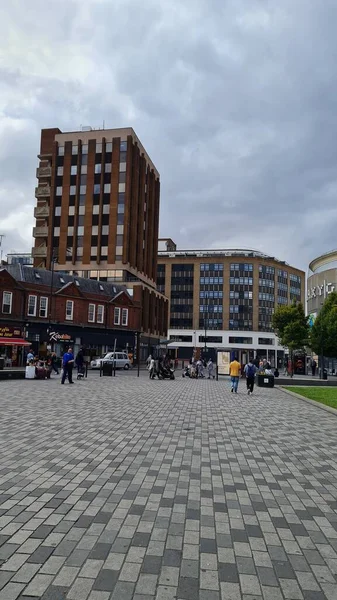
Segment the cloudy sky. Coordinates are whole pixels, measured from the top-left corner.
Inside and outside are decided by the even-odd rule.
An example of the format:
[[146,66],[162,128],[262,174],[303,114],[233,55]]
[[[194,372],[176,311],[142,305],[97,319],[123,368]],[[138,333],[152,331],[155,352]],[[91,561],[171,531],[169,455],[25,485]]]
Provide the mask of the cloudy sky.
[[233,247],[241,246],[259,249],[303,268],[316,255],[336,247],[337,197],[337,39],[336,35],[337,7],[336,0],[128,0],[12,0],[0,5],[0,232],[6,235],[3,250],[29,251],[32,244],[35,172],[41,127],[58,127],[64,130],[76,129],[83,125],[114,127],[133,126],[161,174],[161,236],[174,238],[180,248]]

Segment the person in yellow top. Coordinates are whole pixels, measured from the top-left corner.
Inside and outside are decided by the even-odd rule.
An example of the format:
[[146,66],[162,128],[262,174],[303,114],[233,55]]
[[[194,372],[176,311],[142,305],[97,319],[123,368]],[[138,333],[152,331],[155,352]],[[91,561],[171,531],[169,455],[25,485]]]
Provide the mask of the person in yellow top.
[[233,394],[233,392],[237,393],[238,388],[239,378],[241,374],[241,366],[239,362],[238,362],[235,357],[234,360],[230,363],[229,367],[229,371],[231,379],[231,391]]

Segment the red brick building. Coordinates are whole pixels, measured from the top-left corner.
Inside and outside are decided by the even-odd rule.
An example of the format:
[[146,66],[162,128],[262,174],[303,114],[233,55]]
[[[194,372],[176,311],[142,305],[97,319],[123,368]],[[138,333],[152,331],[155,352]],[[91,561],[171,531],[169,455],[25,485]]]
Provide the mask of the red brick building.
[[28,339],[36,353],[44,354],[51,345],[60,355],[67,345],[71,344],[76,351],[82,346],[92,355],[100,355],[114,347],[115,338],[118,350],[136,350],[135,334],[140,333],[141,359],[151,350],[151,342],[154,346],[166,333],[168,301],[160,294],[136,284],[132,298],[125,287],[114,283],[97,281],[67,274],[17,265],[4,267],[0,271],[0,350],[19,364],[23,356],[23,347],[19,340],[13,346],[9,345],[11,338],[21,338],[21,342]]

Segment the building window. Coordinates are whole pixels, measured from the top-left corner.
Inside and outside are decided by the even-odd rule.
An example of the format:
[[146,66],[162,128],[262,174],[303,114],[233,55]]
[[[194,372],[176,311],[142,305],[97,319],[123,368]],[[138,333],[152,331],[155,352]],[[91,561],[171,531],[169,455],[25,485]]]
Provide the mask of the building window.
[[120,309],[119,307],[115,307],[114,310],[114,325],[120,325]]
[[274,345],[275,343],[275,342],[274,338],[258,338],[258,344],[265,345]]
[[106,145],[106,153],[111,152],[112,152],[112,142],[107,142]]
[[104,305],[98,305],[97,308],[97,323],[103,323],[104,321]]
[[41,297],[40,300],[39,316],[42,318],[46,318],[47,317],[48,303],[48,297]]
[[71,175],[77,175],[77,165],[72,165],[71,168]]
[[95,174],[100,174],[101,172],[101,164],[99,163],[100,164],[95,164]]
[[95,320],[95,312],[96,308],[95,304],[89,304],[88,311],[88,322],[94,322]]
[[57,176],[63,176],[63,166],[61,166],[57,168]]
[[100,192],[100,184],[94,184],[94,194],[99,194]]
[[71,187],[70,185],[70,195],[75,195],[76,193],[76,185],[72,185]]
[[57,186],[56,189],[56,196],[62,196],[62,186]]
[[88,145],[86,144],[87,145],[82,145],[82,155],[88,154]]
[[106,183],[105,185],[104,183],[104,193],[110,193],[111,189],[111,185],[110,183]]
[[218,343],[222,344],[223,340],[222,336],[207,336],[207,334],[205,339],[205,336],[199,336],[199,342],[202,343]]
[[61,216],[61,207],[55,207],[55,215],[56,217]]
[[123,308],[122,311],[122,326],[127,326],[128,324],[128,310],[127,308]]
[[36,317],[37,303],[37,296],[33,295],[29,295],[28,300],[28,316]]
[[58,156],[64,156],[64,146],[58,146]]
[[4,291],[3,294],[2,308],[2,312],[5,314],[11,314],[12,310],[12,292],[8,292]]
[[67,300],[66,303],[66,320],[72,321],[73,320],[73,316],[74,302],[70,300]]
[[119,183],[118,192],[121,193],[125,192],[125,183]]
[[112,167],[111,163],[106,163],[105,166],[105,173],[111,173],[111,167]]
[[128,151],[127,150],[127,141],[121,141],[120,144],[120,152]]
[[232,344],[252,344],[253,342],[253,338],[249,337],[237,337],[229,336],[229,343]]
[[82,195],[86,194],[86,185],[81,185],[80,188],[80,193],[81,195],[84,194]]

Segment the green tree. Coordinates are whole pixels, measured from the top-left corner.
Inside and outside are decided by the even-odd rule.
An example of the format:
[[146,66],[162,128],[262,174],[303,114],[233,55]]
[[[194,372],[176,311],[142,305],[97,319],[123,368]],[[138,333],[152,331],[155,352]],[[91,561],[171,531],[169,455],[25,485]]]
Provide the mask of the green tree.
[[337,357],[337,292],[333,292],[327,296],[320,312],[317,317],[311,330],[310,343],[311,347],[316,354],[329,357]]
[[[279,339],[281,344],[289,349],[291,363],[293,366],[294,356],[294,352],[298,350],[303,350],[308,345],[309,337],[309,329],[308,319],[305,315],[303,304],[294,302],[291,306],[280,306],[275,312],[273,316],[273,328]],[[294,370],[292,367],[292,375]]]

